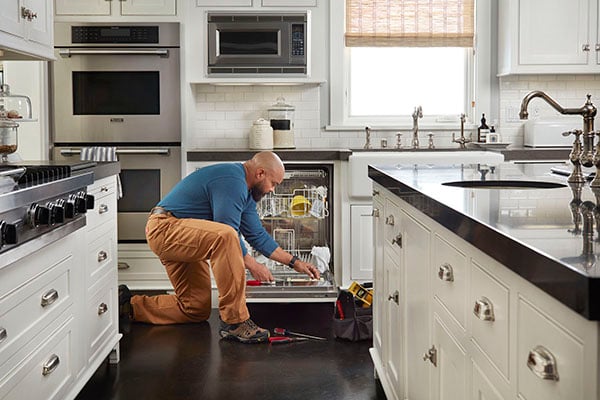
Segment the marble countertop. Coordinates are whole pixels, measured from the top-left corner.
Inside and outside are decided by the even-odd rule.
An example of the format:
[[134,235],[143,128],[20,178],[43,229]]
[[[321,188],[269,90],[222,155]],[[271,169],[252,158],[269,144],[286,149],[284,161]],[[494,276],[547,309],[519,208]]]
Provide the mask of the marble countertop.
[[[599,233],[594,229],[590,255],[584,254],[583,224],[580,220],[583,207],[594,207],[600,200],[600,191],[594,190],[586,183],[577,186],[567,184],[566,177],[550,172],[551,167],[558,167],[570,172],[571,166],[566,164],[530,163],[523,164],[503,163],[493,168],[479,165],[382,167],[369,166],[370,177],[431,218],[580,314],[589,320],[600,320],[600,280]],[[503,180],[547,182],[561,184],[560,188],[544,189],[528,189],[509,187],[489,189],[452,187],[443,184],[454,181],[483,181],[491,182]]]

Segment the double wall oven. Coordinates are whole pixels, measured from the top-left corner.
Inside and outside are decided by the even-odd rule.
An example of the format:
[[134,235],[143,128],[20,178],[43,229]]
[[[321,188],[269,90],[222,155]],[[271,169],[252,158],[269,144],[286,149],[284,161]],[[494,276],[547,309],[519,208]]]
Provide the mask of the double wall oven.
[[52,133],[53,147],[51,157],[56,160],[71,160],[81,158],[82,150],[88,147],[107,147],[110,153],[115,151],[121,166],[120,176],[123,196],[118,203],[119,243],[145,242],[144,228],[148,212],[181,178],[180,48],[180,27],[178,23],[144,23],[122,24],[88,23],[55,23],[55,62],[51,63]]

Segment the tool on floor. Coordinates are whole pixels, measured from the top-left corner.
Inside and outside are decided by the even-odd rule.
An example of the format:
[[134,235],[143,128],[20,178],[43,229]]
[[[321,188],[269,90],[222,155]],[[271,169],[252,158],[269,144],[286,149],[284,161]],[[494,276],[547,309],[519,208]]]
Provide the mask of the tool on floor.
[[327,340],[326,338],[314,336],[296,332],[288,331],[287,329],[281,328],[275,328],[274,331],[276,334],[288,336],[288,335],[299,336],[305,338],[317,340]]
[[360,284],[355,281],[350,284],[348,291],[354,295],[358,299],[363,302],[363,307],[370,307],[372,303],[373,293],[373,289],[368,289],[364,287]]
[[344,320],[345,316],[342,305],[340,300],[336,300],[336,305],[338,313],[339,318],[340,320]]
[[271,344],[284,344],[288,343],[304,341],[308,341],[310,339],[302,337],[296,338],[292,338],[284,336],[275,336],[273,337],[269,337],[268,342]]

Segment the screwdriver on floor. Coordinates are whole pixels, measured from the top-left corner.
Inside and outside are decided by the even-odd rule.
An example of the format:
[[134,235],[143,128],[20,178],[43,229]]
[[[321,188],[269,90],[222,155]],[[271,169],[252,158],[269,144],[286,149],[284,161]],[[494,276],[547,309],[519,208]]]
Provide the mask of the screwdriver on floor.
[[298,336],[305,338],[317,340],[327,340],[326,338],[309,335],[290,331],[286,329],[282,328],[275,328],[274,331],[277,334],[287,336],[289,335]]
[[297,338],[293,338],[282,336],[277,336],[273,337],[269,337],[267,341],[271,344],[284,344],[288,343],[304,341],[308,341],[310,339],[301,337]]

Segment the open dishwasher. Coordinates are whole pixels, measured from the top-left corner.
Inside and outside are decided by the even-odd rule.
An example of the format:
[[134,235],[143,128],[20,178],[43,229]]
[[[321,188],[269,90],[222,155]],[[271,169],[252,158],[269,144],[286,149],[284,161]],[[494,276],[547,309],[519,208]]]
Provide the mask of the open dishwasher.
[[[265,228],[283,249],[305,261],[310,262],[317,266],[321,273],[321,278],[316,280],[299,273],[287,266],[271,260],[252,250],[257,260],[269,267],[275,279],[275,283],[256,286],[246,286],[247,297],[249,302],[269,301],[274,299],[308,301],[333,301],[338,296],[333,273],[333,213],[332,204],[329,200],[333,195],[333,164],[286,164],[286,170],[283,182],[273,192],[266,195],[257,203],[257,211]],[[253,280],[252,276],[248,273],[247,280]]]

